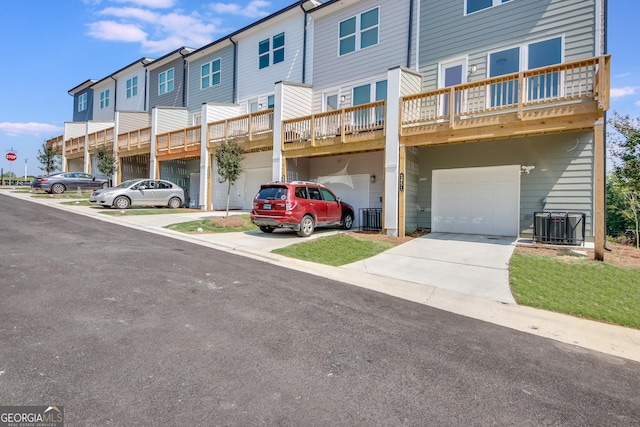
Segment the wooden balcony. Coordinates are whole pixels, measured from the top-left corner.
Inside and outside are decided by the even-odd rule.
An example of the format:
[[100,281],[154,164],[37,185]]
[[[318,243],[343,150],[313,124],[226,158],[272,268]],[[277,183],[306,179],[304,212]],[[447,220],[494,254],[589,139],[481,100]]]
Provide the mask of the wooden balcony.
[[63,140],[64,136],[60,135],[58,136],[50,139],[46,141],[46,145],[52,149],[56,155],[62,155]]
[[156,154],[159,161],[191,158],[200,157],[201,137],[201,125],[191,127],[163,134],[157,135],[156,140]]
[[66,141],[65,146],[65,156],[68,158],[76,158],[83,157],[84,155],[85,136],[79,136],[81,137],[72,138]]
[[118,134],[118,146],[117,148],[119,156],[131,156],[145,154],[150,154],[151,138],[151,127],[141,129],[126,133]]
[[403,97],[401,101],[401,142],[410,146],[450,143],[568,131],[591,129],[609,107],[610,55],[530,70]]
[[208,123],[207,128],[208,134],[207,147],[214,150],[216,146],[228,141],[234,141],[243,148],[244,152],[252,152],[269,150],[273,148],[273,128],[274,122],[273,113],[273,109],[270,109],[216,122]]
[[385,123],[386,101],[377,101],[375,102],[283,121],[283,151],[287,153],[287,157],[298,157],[314,155],[337,154],[358,151],[366,151],[384,149],[386,132]]
[[89,134],[88,137],[88,148],[89,152],[93,154],[99,149],[104,148],[108,150],[113,150],[114,135],[114,128],[113,127],[105,129]]

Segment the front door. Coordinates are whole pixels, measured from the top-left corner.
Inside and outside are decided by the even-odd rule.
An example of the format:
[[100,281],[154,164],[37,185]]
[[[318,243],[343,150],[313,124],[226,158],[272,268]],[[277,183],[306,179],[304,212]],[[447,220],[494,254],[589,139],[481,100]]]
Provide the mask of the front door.
[[[441,64],[440,83],[440,87],[449,87],[461,84],[466,81],[464,72],[466,61],[464,60],[459,60],[457,61]],[[450,97],[449,93],[442,95],[440,107],[440,116],[449,116],[450,108]],[[454,112],[458,114],[461,110],[461,104],[460,93],[457,93],[454,101]]]

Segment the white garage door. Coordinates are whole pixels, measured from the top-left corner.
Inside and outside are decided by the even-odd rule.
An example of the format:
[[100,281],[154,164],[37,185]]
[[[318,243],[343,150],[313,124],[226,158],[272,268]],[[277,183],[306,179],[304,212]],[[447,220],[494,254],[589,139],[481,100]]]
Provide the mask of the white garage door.
[[367,174],[356,174],[354,175],[337,175],[321,176],[317,178],[317,182],[327,186],[335,193],[335,195],[353,206],[354,210],[354,222],[353,227],[356,228],[360,226],[360,208],[369,208],[370,200],[369,190],[370,182],[370,176]]
[[432,231],[439,232],[509,236],[518,236],[520,169],[519,165],[504,166],[439,170],[433,170],[432,193]]

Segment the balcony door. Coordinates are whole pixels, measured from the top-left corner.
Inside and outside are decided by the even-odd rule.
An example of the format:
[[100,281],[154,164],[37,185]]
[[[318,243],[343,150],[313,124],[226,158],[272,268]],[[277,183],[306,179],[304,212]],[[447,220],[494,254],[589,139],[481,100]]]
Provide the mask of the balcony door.
[[[465,71],[466,67],[466,60],[463,59],[440,64],[440,77],[439,88],[449,87],[465,83],[466,79]],[[450,94],[446,93],[440,99],[440,116],[449,116],[450,101]],[[461,112],[461,93],[459,92],[455,94],[454,107],[454,111],[456,114]]]

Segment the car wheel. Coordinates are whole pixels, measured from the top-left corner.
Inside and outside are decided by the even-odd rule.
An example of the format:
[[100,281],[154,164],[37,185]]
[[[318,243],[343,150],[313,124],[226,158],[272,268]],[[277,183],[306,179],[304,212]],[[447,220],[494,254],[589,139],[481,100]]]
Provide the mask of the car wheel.
[[352,228],[353,224],[353,215],[350,213],[346,213],[343,219],[343,229],[348,230],[349,230]]
[[182,204],[182,202],[179,198],[175,197],[174,197],[170,199],[168,204],[170,208],[175,209],[180,208]]
[[301,230],[297,231],[298,236],[303,237],[308,237],[313,233],[314,229],[314,222],[313,218],[309,215],[305,215],[302,220],[300,224],[300,229]]
[[130,204],[130,200],[126,197],[122,196],[118,196],[114,201],[114,206],[119,209],[125,209],[129,208]]
[[265,233],[272,233],[274,230],[274,228],[269,226],[260,226],[260,230]]
[[55,194],[61,194],[65,191],[65,187],[64,185],[60,183],[55,183],[51,188],[51,192]]

